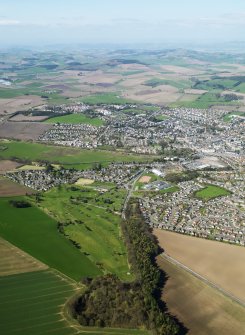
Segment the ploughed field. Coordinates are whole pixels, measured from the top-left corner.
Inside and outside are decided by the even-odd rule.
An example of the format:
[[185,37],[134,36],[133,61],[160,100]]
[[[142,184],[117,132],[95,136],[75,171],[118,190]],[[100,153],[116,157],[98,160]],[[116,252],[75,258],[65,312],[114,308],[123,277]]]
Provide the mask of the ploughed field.
[[35,191],[30,188],[23,186],[14,182],[10,180],[0,176],[0,197],[13,196],[18,196],[27,194],[31,194],[35,192]]
[[166,304],[168,309],[171,314],[176,316],[180,322],[184,323],[185,327],[188,328],[188,335],[240,335],[244,334],[245,328],[245,308],[240,305],[208,285],[185,270],[176,265],[173,264],[159,255],[158,260],[159,267],[166,273],[168,279],[163,289],[162,299]]
[[161,246],[164,250],[166,254],[205,278],[230,294],[241,300],[245,303],[245,292],[244,288],[245,278],[245,248],[242,247],[219,242],[202,239],[157,229],[155,229],[154,233],[157,237]]

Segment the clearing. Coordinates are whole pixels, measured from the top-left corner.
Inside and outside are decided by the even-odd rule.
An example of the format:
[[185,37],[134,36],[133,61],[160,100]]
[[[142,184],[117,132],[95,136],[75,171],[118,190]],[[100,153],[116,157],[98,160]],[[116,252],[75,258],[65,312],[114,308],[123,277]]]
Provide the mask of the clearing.
[[91,179],[81,178],[77,180],[75,184],[75,185],[82,186],[86,185],[90,185],[94,183],[94,180]]

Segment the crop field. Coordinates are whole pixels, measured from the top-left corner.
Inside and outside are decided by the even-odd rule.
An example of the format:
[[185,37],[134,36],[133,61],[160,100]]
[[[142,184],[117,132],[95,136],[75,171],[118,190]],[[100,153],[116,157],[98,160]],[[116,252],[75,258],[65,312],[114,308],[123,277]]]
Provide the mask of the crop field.
[[47,123],[52,123],[50,124],[57,123],[78,124],[87,124],[95,126],[102,126],[104,121],[98,118],[91,118],[86,116],[82,114],[68,114],[70,115],[59,116],[51,118],[50,118],[44,122]]
[[95,264],[104,272],[114,273],[124,280],[132,280],[133,276],[130,272],[127,259],[127,253],[126,248],[122,239],[120,228],[120,216],[113,211],[120,212],[125,195],[125,191],[112,189],[102,194],[98,191],[91,188],[92,185],[88,187],[69,187],[63,186],[62,189],[53,189],[43,194],[43,198],[40,204],[41,208],[47,212],[60,222],[64,222],[64,232],[74,241],[80,245],[80,253],[87,256],[89,260]]
[[0,252],[1,256],[0,261],[0,276],[6,276],[21,273],[38,271],[42,270],[47,269],[46,265],[38,261],[29,255],[25,253],[8,242],[1,238],[0,239]]
[[245,302],[245,293],[244,289],[245,275],[245,248],[224,243],[198,238],[157,229],[155,229],[154,232],[158,239],[160,244],[167,254],[197,273],[232,295]]
[[35,193],[35,191],[30,188],[23,186],[8,179],[0,176],[0,197],[13,196],[18,196],[22,195]]
[[231,192],[221,187],[213,185],[207,185],[206,187],[194,193],[196,197],[206,201],[219,197],[224,196],[231,194]]
[[218,292],[217,290],[209,286],[188,272],[165,259],[160,256],[158,259],[158,263],[161,269],[165,272],[168,277],[167,281],[163,289],[163,299],[166,304],[168,309],[171,314],[176,316],[188,329],[188,335],[240,335],[244,333],[245,321],[245,308]]
[[0,151],[0,159],[9,159],[14,157],[32,162],[33,161],[47,161],[55,163],[61,164],[66,167],[70,168],[74,168],[81,169],[91,168],[93,162],[100,162],[106,165],[112,162],[119,162],[123,161],[127,162],[138,161],[147,161],[151,159],[147,156],[139,155],[133,155],[120,152],[100,150],[90,150],[57,146],[47,145],[35,143],[13,141],[9,142],[0,141],[0,146],[3,145],[6,147],[6,150]]
[[[58,232],[57,226],[57,222],[51,218],[41,210],[35,207],[21,208],[17,208],[11,205],[9,201],[11,198],[0,198],[0,210],[1,214],[0,221],[0,236],[45,264],[60,271],[73,279],[78,280],[82,277],[87,276],[95,276],[101,273],[99,269],[67,239],[63,235]],[[14,199],[22,200],[24,198],[12,198]]]

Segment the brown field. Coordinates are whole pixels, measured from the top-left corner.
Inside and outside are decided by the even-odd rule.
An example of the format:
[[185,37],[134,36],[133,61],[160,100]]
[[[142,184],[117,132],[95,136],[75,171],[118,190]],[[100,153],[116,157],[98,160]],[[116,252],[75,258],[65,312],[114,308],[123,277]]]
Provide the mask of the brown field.
[[200,95],[208,92],[207,90],[195,89],[186,89],[183,91],[187,94],[196,95]]
[[11,171],[19,167],[20,165],[21,167],[21,164],[10,160],[0,160],[0,174],[3,174],[8,171]]
[[13,196],[18,196],[28,194],[33,194],[34,192],[35,191],[29,188],[18,184],[8,179],[2,178],[0,178],[0,197]]
[[26,121],[26,122],[30,121],[34,122],[33,121],[39,122],[37,121],[43,121],[49,118],[47,117],[49,116],[34,116],[28,115],[18,114],[10,118],[11,121],[20,122]]
[[0,237],[0,255],[1,253],[0,262],[0,276],[6,276],[21,273],[37,271],[44,270],[48,268],[46,265],[40,262],[24,252],[3,239]]
[[36,140],[40,137],[39,136],[52,127],[52,125],[50,124],[41,123],[33,122],[7,122],[0,124],[0,138],[12,139],[27,140]]
[[146,183],[150,182],[151,178],[150,176],[142,176],[139,180],[140,183]]
[[21,110],[25,110],[36,106],[44,104],[44,100],[38,96],[33,96],[29,95],[28,97],[24,96],[16,97],[18,98],[6,99],[0,99],[0,116],[1,114],[3,115],[10,114],[17,111]]
[[167,254],[171,257],[205,278],[232,295],[245,302],[245,291],[244,287],[245,279],[245,248],[214,241],[207,240],[184,235],[162,230],[156,229],[155,228],[154,233],[157,237],[161,246]]
[[159,265],[164,271],[168,277],[167,281],[164,287],[162,296],[170,313],[178,318],[189,330],[187,335],[241,335],[245,333],[245,308],[220,293],[215,289],[209,286],[186,271],[171,263],[167,260],[159,256],[157,261]]

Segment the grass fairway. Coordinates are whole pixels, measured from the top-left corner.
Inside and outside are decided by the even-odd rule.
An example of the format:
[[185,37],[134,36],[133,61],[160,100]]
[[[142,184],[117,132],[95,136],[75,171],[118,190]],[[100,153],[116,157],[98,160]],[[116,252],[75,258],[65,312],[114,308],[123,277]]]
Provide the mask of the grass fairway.
[[195,191],[195,196],[198,198],[203,200],[206,201],[219,197],[224,196],[231,194],[231,192],[221,187],[213,185],[207,185],[206,187],[196,192]]
[[[95,276],[101,273],[99,269],[68,240],[57,231],[57,222],[35,207],[23,208],[16,208],[9,204],[9,200],[12,198],[2,198],[0,201],[0,211],[1,215],[0,220],[0,235],[7,240],[29,254],[51,267],[56,269],[70,277],[77,280],[85,276]],[[14,198],[17,199],[24,199],[22,198]]]
[[110,211],[118,211],[121,209],[125,193],[123,190],[110,190],[102,194],[98,191],[94,190],[90,187],[78,188],[77,186],[73,192],[71,187],[62,186],[62,189],[53,189],[47,192],[43,195],[43,199],[40,204],[44,211],[48,211],[57,221],[70,224],[65,224],[64,231],[72,240],[77,242],[81,247],[80,253],[86,255],[93,263],[98,265],[103,271],[117,274],[122,280],[131,280],[134,278],[132,274],[127,274],[130,272],[127,260],[127,253],[126,248],[122,239],[120,228],[120,223],[121,217]]
[[163,299],[166,303],[168,309],[171,314],[176,316],[189,330],[187,335],[239,335],[244,334],[245,320],[245,308],[239,305],[223,295],[213,288],[209,286],[186,271],[171,263],[167,260],[159,256],[158,261],[159,266],[164,270],[168,277],[167,283],[165,285],[163,291]]
[[103,120],[102,120],[98,118],[90,118],[82,114],[71,114],[67,115],[54,117],[44,121],[46,123],[58,123],[77,124],[87,124],[95,126],[101,126],[104,124]]
[[0,159],[18,158],[27,160],[31,162],[34,161],[47,161],[60,164],[66,167],[73,168],[82,169],[91,168],[93,162],[100,162],[106,165],[112,162],[119,162],[126,161],[124,162],[141,161],[147,161],[151,159],[149,156],[132,155],[124,153],[112,151],[98,150],[90,150],[75,148],[57,146],[47,145],[36,143],[12,141],[8,142],[0,141],[0,145],[6,147],[6,149],[0,152]]

